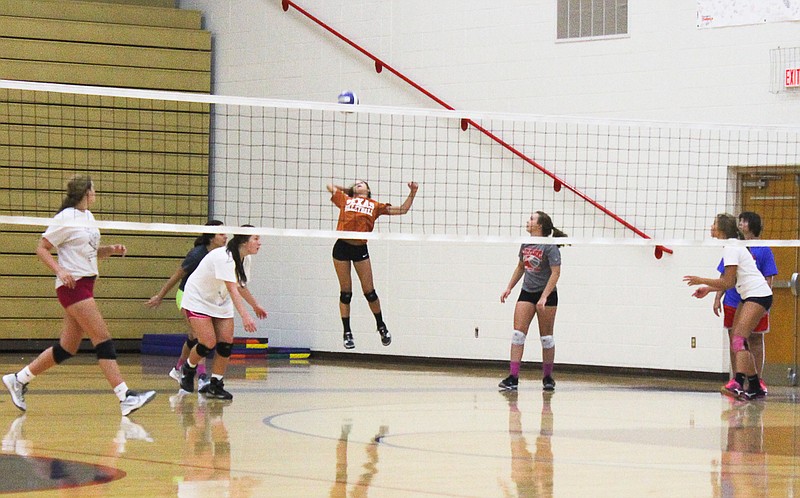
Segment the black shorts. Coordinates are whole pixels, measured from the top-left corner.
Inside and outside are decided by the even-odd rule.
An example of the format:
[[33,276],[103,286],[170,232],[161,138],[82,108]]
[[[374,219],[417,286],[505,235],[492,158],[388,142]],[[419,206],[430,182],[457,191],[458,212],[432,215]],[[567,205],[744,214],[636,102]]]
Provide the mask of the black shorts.
[[[541,298],[542,294],[541,290],[540,292],[531,293],[522,289],[518,301],[523,301],[533,303],[535,306]],[[548,297],[545,304],[547,306],[558,306],[558,296],[557,291],[553,291]]]
[[754,302],[764,307],[766,311],[769,311],[773,303],[773,297],[771,294],[770,296],[758,297],[751,297],[743,300],[743,302]]
[[352,245],[340,239],[338,239],[333,247],[332,254],[333,258],[340,261],[350,261],[357,262],[369,259],[369,254],[367,244],[359,245]]

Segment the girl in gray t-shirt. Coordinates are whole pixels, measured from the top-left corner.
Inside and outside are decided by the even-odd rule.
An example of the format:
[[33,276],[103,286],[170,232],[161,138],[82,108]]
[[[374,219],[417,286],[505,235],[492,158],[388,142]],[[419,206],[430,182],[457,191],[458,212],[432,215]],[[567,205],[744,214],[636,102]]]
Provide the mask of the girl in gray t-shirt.
[[[560,275],[561,258],[559,246],[555,244],[522,244],[519,253],[519,260],[506,289],[500,297],[503,304],[519,280],[524,276],[521,292],[515,307],[514,326],[510,356],[510,375],[498,385],[502,390],[516,390],[518,386],[519,371],[528,330],[535,315],[538,319],[539,331],[542,347],[543,387],[545,391],[554,391],[555,383],[552,376],[555,352],[553,332],[558,300],[556,285]],[[555,228],[549,215],[541,211],[537,211],[528,220],[526,230],[534,237],[566,237],[565,233]]]

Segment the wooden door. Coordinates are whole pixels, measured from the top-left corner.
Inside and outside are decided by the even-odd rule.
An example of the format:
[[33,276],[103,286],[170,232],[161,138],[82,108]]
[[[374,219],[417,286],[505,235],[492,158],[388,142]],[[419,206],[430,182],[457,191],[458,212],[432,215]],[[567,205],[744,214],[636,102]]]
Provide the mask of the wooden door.
[[[779,168],[774,170],[763,170],[756,173],[739,173],[740,203],[743,211],[753,211],[761,215],[764,227],[761,235],[761,239],[786,240],[800,240],[800,186],[800,169]],[[799,271],[800,249],[796,247],[772,247],[779,273],[775,279],[774,290],[774,301],[770,316],[770,332],[765,339],[766,361],[765,376],[774,383],[785,384],[787,368],[791,368],[796,372],[799,358],[798,351],[798,302],[788,286],[792,274]]]

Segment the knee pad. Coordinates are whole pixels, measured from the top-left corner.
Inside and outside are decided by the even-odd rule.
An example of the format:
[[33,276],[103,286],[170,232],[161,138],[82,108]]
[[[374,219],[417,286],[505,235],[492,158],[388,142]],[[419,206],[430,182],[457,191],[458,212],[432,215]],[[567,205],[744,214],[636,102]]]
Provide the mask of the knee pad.
[[344,304],[350,304],[352,297],[353,293],[351,292],[340,292],[340,302]]
[[543,349],[550,349],[554,348],[555,344],[554,338],[553,335],[547,335],[545,336],[540,336],[541,343]]
[[64,349],[60,344],[61,343],[56,343],[53,347],[53,355],[55,363],[59,364],[68,359],[74,355]]
[[95,346],[96,355],[98,360],[115,360],[117,357],[112,338]]
[[527,335],[522,332],[515,329],[512,335],[512,345],[520,345],[520,346],[525,344],[526,336]]
[[734,353],[738,353],[740,351],[750,350],[749,349],[747,342],[745,338],[741,336],[734,336],[734,337],[731,343],[731,348]]
[[373,302],[377,300],[378,300],[378,296],[374,289],[373,290],[369,292],[364,294],[367,301],[369,302]]
[[216,351],[221,357],[226,358],[230,357],[232,352],[232,343],[222,342],[218,342],[216,346]]
[[195,345],[197,345],[199,341],[196,339],[188,339],[187,337],[186,343],[185,343],[188,349],[189,350],[193,349]]
[[211,353],[212,349],[206,346],[202,343],[198,342],[195,348],[195,349],[199,356],[203,357],[204,358],[208,356]]

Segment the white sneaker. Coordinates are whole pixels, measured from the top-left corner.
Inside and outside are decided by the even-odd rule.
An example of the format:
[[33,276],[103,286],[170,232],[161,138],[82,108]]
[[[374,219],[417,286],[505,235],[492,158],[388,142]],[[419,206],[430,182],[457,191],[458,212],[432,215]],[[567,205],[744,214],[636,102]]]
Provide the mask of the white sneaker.
[[142,407],[149,402],[155,397],[156,393],[155,391],[148,391],[141,393],[139,393],[129,390],[126,394],[125,400],[121,401],[120,404],[121,411],[123,416],[126,416]]
[[169,377],[173,378],[174,380],[180,384],[181,378],[181,371],[175,367],[173,367],[169,373]]
[[24,396],[27,390],[27,385],[18,381],[16,375],[14,373],[5,375],[2,379],[12,398],[14,405],[22,411],[26,411],[27,408]]

